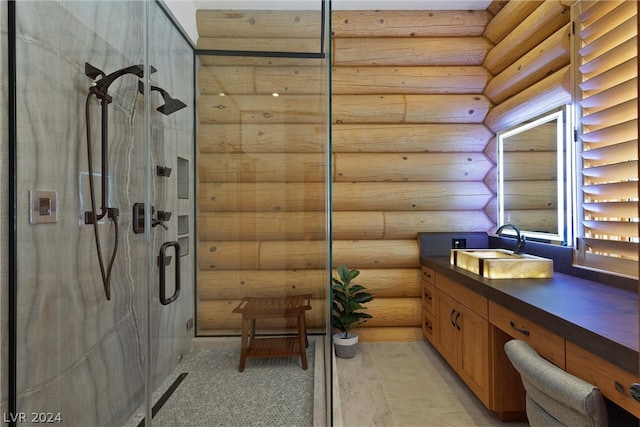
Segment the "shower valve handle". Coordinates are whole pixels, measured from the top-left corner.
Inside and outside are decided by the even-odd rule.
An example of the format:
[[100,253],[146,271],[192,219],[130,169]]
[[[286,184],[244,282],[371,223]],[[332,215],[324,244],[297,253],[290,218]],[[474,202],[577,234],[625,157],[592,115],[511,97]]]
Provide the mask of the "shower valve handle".
[[152,222],[152,227],[154,227],[158,225],[162,226],[165,230],[167,230],[169,229],[167,225],[165,225],[162,221],[155,219],[153,219]]

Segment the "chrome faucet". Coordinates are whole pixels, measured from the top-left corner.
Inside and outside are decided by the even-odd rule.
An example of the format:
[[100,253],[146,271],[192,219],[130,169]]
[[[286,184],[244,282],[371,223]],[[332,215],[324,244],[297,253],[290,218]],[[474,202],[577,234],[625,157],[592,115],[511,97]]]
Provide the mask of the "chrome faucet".
[[506,224],[498,228],[497,232],[498,236],[502,237],[502,233],[505,228],[509,228],[514,229],[517,235],[516,240],[516,244],[513,253],[516,254],[521,254],[524,248],[526,239],[524,235],[522,235],[518,227],[512,224]]

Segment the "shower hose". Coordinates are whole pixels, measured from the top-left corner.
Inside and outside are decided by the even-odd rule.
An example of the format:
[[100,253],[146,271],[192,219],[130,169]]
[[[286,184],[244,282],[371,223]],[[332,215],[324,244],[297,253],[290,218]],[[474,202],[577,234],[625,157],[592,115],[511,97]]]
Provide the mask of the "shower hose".
[[[98,225],[98,220],[112,210],[103,206],[101,216],[99,218],[96,211],[92,154],[92,148],[90,112],[90,106],[91,96],[95,94],[90,92],[86,99],[85,112],[87,139],[88,168],[92,221],[94,229],[94,234],[98,260],[105,293],[107,301],[111,299],[110,288],[110,283],[112,270],[117,252],[119,235],[117,214],[113,215],[109,214],[108,216],[112,221],[114,225],[115,235],[114,247],[107,268],[105,268],[101,246]],[[109,172],[102,170],[103,175]],[[102,141],[103,144],[108,141]]]

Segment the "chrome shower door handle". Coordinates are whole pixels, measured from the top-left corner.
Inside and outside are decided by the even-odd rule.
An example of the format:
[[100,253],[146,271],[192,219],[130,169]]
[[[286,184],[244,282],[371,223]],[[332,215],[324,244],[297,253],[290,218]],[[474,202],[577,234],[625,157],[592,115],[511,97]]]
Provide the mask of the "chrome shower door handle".
[[[178,297],[180,293],[180,244],[176,241],[172,241],[170,242],[166,242],[161,246],[158,258],[159,272],[160,279],[159,288],[159,298],[162,305],[167,305],[175,301]],[[176,260],[175,271],[175,287],[173,295],[167,299],[166,295],[166,267],[170,264],[171,258],[166,256],[166,252],[170,247],[174,247]]]

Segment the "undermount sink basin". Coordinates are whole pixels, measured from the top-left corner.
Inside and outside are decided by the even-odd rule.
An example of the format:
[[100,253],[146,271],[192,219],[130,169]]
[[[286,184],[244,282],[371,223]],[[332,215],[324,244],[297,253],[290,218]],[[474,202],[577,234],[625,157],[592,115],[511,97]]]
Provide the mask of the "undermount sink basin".
[[450,263],[458,267],[490,279],[540,278],[549,278],[553,277],[553,261],[549,259],[527,254],[515,254],[511,251],[502,249],[451,249]]

